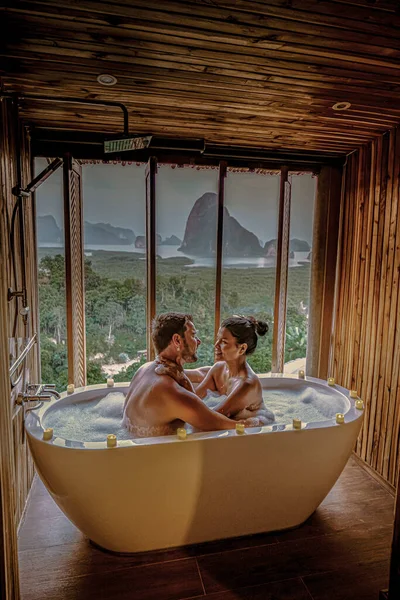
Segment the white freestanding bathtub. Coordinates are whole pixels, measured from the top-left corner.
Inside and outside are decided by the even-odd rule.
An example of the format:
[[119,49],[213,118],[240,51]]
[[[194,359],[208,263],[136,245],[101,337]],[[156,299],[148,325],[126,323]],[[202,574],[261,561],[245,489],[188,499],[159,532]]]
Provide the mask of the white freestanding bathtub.
[[[42,420],[46,412],[68,403],[103,397],[112,390],[104,385],[83,388],[28,413],[25,424],[30,447],[38,474],[53,498],[64,513],[87,537],[103,548],[118,552],[146,551],[256,533],[280,530],[300,525],[312,514],[333,486],[350,456],[360,429],[363,413],[348,396],[348,391],[338,386],[329,387],[330,393],[345,398],[344,424],[337,424],[335,418],[322,422],[303,424],[301,430],[276,425],[246,429],[244,436],[232,431],[193,433],[183,441],[174,436],[118,441],[117,447],[107,447],[107,442],[75,442],[57,437],[57,431],[49,441],[44,441]],[[262,387],[272,389],[285,387],[303,389],[305,385],[327,391],[327,383],[313,378],[299,379],[292,376],[262,376]],[[114,391],[127,391],[127,384],[119,384]]]

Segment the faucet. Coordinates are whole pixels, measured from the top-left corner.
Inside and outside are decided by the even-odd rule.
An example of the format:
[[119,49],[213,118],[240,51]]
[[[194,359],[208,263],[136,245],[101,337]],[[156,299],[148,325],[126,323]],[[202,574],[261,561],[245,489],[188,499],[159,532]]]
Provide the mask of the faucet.
[[47,401],[51,401],[52,397],[60,398],[59,393],[55,389],[55,385],[53,384],[43,385],[45,384],[27,384],[24,392],[17,395],[16,404],[21,405],[27,403],[36,401],[41,403]]
[[57,399],[60,399],[61,397],[60,393],[56,390],[56,384],[45,384],[42,391],[53,396]]

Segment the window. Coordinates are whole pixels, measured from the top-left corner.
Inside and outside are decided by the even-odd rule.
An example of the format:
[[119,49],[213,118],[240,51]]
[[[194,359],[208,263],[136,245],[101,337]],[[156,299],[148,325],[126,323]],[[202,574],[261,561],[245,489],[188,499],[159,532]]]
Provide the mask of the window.
[[249,359],[249,363],[257,373],[271,371],[273,322],[276,272],[276,245],[280,174],[245,172],[237,172],[228,169],[225,185],[223,244],[223,261],[221,319],[236,314],[255,317],[268,322],[270,330],[265,337],[259,338],[256,352]]
[[87,370],[87,384],[104,383],[108,375],[118,381],[129,381],[146,358],[146,333],[145,218],[145,165],[127,164],[83,164],[85,299]]
[[310,174],[290,175],[291,192],[290,238],[287,301],[285,354],[285,366],[284,371],[288,373],[297,373],[300,369],[305,370],[310,292],[311,260],[314,203],[317,179]]
[[217,202],[218,178],[218,169],[206,169],[186,167],[173,167],[159,164],[156,183],[157,279],[156,285],[157,313],[172,311],[185,312],[193,315],[198,334],[202,342],[198,352],[199,359],[195,366],[201,366],[213,363],[213,358],[216,270]]
[[[56,384],[58,390],[62,391],[66,388],[68,381],[68,369],[66,335],[65,264],[63,203],[62,194],[62,169],[58,169],[50,178],[43,182],[36,192],[35,196],[36,204],[36,221],[37,235],[39,310],[41,359],[41,377],[43,382]],[[35,163],[35,174],[37,175],[47,167],[47,161],[43,158],[36,158]]]
[[[197,366],[212,364],[215,324],[216,290],[221,289],[220,320],[236,313],[269,322],[269,334],[259,339],[257,350],[248,360],[257,373],[271,371],[274,325],[274,312],[277,276],[277,250],[280,173],[258,169],[228,168],[224,181],[221,271],[221,287],[217,281],[217,220],[219,168],[215,167],[185,166],[158,164],[155,179],[156,236],[155,291],[156,312],[178,311],[192,314],[202,342]],[[85,286],[85,317],[88,384],[103,383],[108,376],[118,381],[129,381],[147,357],[146,335],[150,320],[146,313],[148,272],[146,262],[146,165],[87,161],[82,165]],[[59,389],[65,389],[68,372],[66,334],[64,227],[63,218],[62,169],[58,169],[36,192],[38,245],[41,360],[43,381],[56,383]],[[285,372],[294,373],[305,367],[309,302],[311,249],[316,178],[309,174],[288,174],[291,191],[288,278],[286,302],[286,332],[281,326],[282,340],[285,331]],[[36,171],[40,173],[47,164],[45,159],[36,159]]]

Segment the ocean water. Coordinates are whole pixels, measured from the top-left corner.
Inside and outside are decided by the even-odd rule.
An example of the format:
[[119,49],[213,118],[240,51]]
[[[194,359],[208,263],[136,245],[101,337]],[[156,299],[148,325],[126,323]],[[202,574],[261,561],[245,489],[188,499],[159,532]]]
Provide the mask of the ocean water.
[[[46,428],[53,427],[54,435],[68,440],[81,442],[98,441],[105,441],[108,434],[115,434],[118,439],[132,439],[133,435],[121,426],[123,407],[125,395],[120,392],[111,392],[101,399],[55,407],[46,414],[42,424]],[[275,422],[279,424],[291,424],[294,418],[299,418],[305,423],[309,422],[322,421],[333,418],[339,412],[345,412],[347,404],[345,399],[338,396],[332,396],[331,392],[317,391],[312,386],[304,388],[300,393],[292,390],[264,390],[263,395],[266,407],[275,413]],[[205,401],[211,409],[221,400],[211,393]]]
[[[161,258],[186,257],[194,261],[192,265],[186,265],[187,268],[196,267],[215,267],[216,257],[203,257],[194,256],[178,251],[179,246],[167,245],[157,245],[157,253]],[[276,266],[276,259],[271,257],[246,257],[242,258],[236,257],[223,257],[223,264],[224,268],[246,268],[250,267],[259,268],[270,268]],[[100,245],[85,245],[84,252],[89,257],[92,251],[121,252],[136,253],[143,254],[143,259],[145,256],[145,249],[135,247],[134,243],[130,245],[110,245],[106,246]],[[289,259],[289,267],[297,267],[304,263],[310,263],[307,259],[309,252],[294,252],[294,258]],[[47,243],[41,243],[39,247],[46,248],[58,247],[53,244]]]

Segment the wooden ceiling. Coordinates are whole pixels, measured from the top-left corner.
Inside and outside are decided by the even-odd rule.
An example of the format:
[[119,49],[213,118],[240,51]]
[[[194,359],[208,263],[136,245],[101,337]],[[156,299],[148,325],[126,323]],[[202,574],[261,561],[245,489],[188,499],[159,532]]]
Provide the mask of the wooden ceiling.
[[[400,122],[400,10],[398,0],[174,0],[1,0],[0,71],[3,90],[30,94],[120,101],[128,106],[131,132],[177,137],[204,138],[208,143],[267,149],[285,149],[346,154]],[[22,101],[21,114],[25,122],[41,127],[72,130],[108,132],[122,131],[121,112],[113,108],[26,100]],[[103,73],[114,75],[118,81],[114,87],[104,87],[97,82],[97,76]],[[348,110],[336,111],[331,107],[338,102],[352,103]]]

